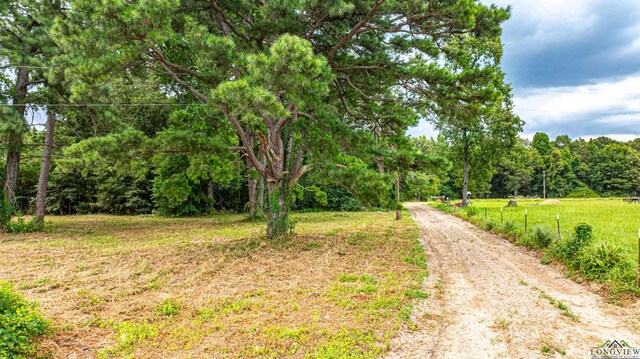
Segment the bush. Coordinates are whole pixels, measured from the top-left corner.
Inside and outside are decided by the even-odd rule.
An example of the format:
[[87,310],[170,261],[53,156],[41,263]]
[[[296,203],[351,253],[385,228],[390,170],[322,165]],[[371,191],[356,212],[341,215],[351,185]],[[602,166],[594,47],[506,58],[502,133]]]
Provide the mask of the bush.
[[494,229],[498,227],[498,225],[495,221],[491,220],[488,220],[482,224],[482,228],[485,230],[489,231],[493,231]]
[[600,196],[599,194],[587,187],[581,187],[575,189],[565,196],[565,198],[599,198]]
[[608,243],[600,243],[600,244],[587,247],[582,254],[580,262],[580,270],[589,280],[602,280],[610,278],[610,274],[615,268],[619,274],[629,272],[632,268],[631,264],[626,258],[623,249],[617,246],[612,245]]
[[479,212],[477,208],[475,207],[468,206],[467,208],[466,206],[466,214],[468,218],[470,218],[474,216],[478,215]]
[[574,227],[574,232],[569,239],[559,243],[557,250],[557,255],[560,260],[575,268],[579,267],[580,256],[584,248],[586,248],[592,241],[592,227],[585,223],[580,223]]
[[531,248],[542,249],[547,248],[552,243],[555,236],[554,231],[547,227],[537,225],[532,228],[532,230],[526,238],[527,238],[525,245]]
[[0,282],[0,357],[5,358],[21,358],[35,354],[35,340],[38,336],[48,333],[50,325],[48,321],[43,318],[36,310],[36,303],[27,301],[22,295],[13,291],[12,286],[6,282]]
[[8,232],[15,233],[27,233],[36,232],[44,230],[44,223],[40,221],[36,221],[33,219],[27,221],[22,217],[18,217],[17,221],[9,223],[6,229]]

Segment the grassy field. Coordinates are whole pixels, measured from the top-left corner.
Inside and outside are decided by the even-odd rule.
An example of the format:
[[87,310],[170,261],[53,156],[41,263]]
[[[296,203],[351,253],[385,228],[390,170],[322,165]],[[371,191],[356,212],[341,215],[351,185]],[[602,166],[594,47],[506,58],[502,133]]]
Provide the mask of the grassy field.
[[40,303],[40,312],[54,323],[55,334],[41,344],[53,357],[104,358],[127,357],[155,358],[300,357],[328,358],[343,357],[378,357],[387,350],[390,340],[400,328],[413,325],[409,317],[414,301],[427,296],[418,289],[427,272],[424,254],[417,241],[417,229],[407,212],[399,223],[390,212],[294,214],[297,235],[276,244],[263,239],[264,223],[247,221],[242,215],[218,215],[200,218],[172,219],[153,217],[80,216],[48,218],[52,222],[46,233],[4,235],[0,240],[0,280],[10,281],[25,296]]
[[499,207],[503,206],[503,215],[504,221],[511,221],[523,230],[524,226],[524,213],[527,209],[528,219],[528,227],[531,228],[535,225],[544,225],[556,230],[556,215],[560,214],[561,233],[564,238],[568,237],[577,223],[586,223],[592,225],[595,241],[606,241],[622,247],[627,255],[635,262],[638,257],[638,231],[640,227],[640,205],[628,204],[617,198],[610,199],[560,199],[561,204],[555,205],[537,205],[544,200],[539,199],[523,200],[518,200],[518,207],[506,207],[508,200],[473,200],[472,206],[477,207],[479,217],[484,218],[485,205],[487,209],[487,219],[499,224],[501,220]]

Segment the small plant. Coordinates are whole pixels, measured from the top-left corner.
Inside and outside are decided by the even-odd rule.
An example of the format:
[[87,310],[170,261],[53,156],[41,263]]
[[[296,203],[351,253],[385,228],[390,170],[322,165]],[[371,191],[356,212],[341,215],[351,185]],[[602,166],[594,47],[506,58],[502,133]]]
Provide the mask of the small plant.
[[148,323],[137,323],[125,321],[120,323],[114,324],[114,328],[118,330],[118,341],[117,345],[103,349],[98,352],[98,359],[116,357],[133,357],[132,353],[134,352],[136,346],[147,339],[152,339],[158,337],[158,328],[152,324]]
[[482,226],[484,230],[491,231],[492,231],[498,227],[498,224],[495,222],[491,220],[487,220],[489,221],[484,222]]
[[580,256],[584,248],[586,248],[592,241],[592,227],[585,223],[580,223],[574,228],[574,232],[569,239],[559,243],[556,250],[556,254],[560,260],[576,269],[579,267],[580,260]]
[[429,293],[421,290],[415,289],[411,290],[409,290],[405,291],[405,295],[409,298],[416,299],[424,299],[429,297]]
[[584,250],[580,262],[580,269],[586,278],[593,280],[600,280],[607,279],[609,275],[614,269],[618,268],[618,272],[623,272],[631,271],[632,265],[626,258],[623,249],[617,246],[612,245],[608,243],[602,243],[588,247]]
[[503,226],[501,227],[500,232],[502,232],[508,239],[512,241],[517,239],[521,237],[521,232],[513,221],[505,221]]
[[0,282],[0,357],[5,358],[20,358],[35,354],[35,342],[36,338],[49,332],[50,328],[50,324],[37,312],[35,303],[27,301],[22,295],[13,291],[12,285],[6,282]]
[[466,206],[466,216],[470,218],[475,216],[478,215],[479,212],[477,208],[475,207],[468,206],[467,208]]
[[180,309],[180,307],[179,303],[170,299],[167,299],[162,301],[158,304],[158,306],[153,310],[157,313],[159,313],[166,316],[171,316],[179,313]]
[[543,249],[549,247],[553,240],[555,236],[553,231],[547,227],[536,225],[528,235],[524,241],[523,245],[524,244],[528,247],[538,249]]
[[15,233],[29,233],[41,231],[44,229],[44,222],[40,221],[36,221],[33,219],[28,221],[21,217],[17,217],[17,221],[9,223],[7,228],[8,232]]

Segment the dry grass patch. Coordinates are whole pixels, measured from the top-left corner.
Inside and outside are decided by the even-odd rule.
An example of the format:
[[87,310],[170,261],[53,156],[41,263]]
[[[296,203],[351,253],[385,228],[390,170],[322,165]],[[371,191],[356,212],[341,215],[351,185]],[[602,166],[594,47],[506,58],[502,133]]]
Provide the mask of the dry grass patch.
[[392,212],[369,212],[365,213],[319,213],[294,215],[297,235],[281,242],[270,242],[262,238],[264,223],[250,222],[238,214],[183,219],[101,216],[53,217],[48,233],[13,235],[0,239],[0,277],[13,282],[27,297],[41,302],[41,311],[57,328],[55,336],[42,344],[56,357],[92,357],[105,358],[134,356],[147,358],[276,357],[378,357],[387,350],[390,340],[402,326],[409,326],[412,300],[424,300],[425,294],[419,291],[421,282],[427,274],[424,254],[417,241],[417,228],[406,212],[402,221],[396,222]]

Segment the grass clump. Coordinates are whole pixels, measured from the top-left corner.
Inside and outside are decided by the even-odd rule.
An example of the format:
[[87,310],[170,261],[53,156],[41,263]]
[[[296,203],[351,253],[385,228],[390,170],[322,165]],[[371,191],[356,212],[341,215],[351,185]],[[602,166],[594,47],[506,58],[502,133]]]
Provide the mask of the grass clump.
[[378,358],[383,351],[383,347],[376,344],[380,340],[370,332],[364,332],[357,330],[350,330],[344,329],[332,336],[325,342],[313,348],[306,354],[306,358],[324,359],[337,358],[359,358],[366,359]]
[[12,285],[6,282],[0,281],[0,357],[5,358],[21,358],[34,355],[36,351],[36,342],[38,337],[48,333],[50,330],[50,323],[46,320],[37,312],[35,303],[27,300],[20,294],[14,291]]
[[477,208],[475,207],[468,206],[467,208],[466,206],[466,216],[469,218],[476,216],[479,212]]
[[180,311],[180,305],[179,303],[175,301],[170,299],[162,300],[154,310],[154,312],[167,316],[172,316],[179,313]]
[[102,359],[115,356],[119,357],[128,356],[132,356],[136,346],[146,340],[156,338],[158,335],[158,329],[155,325],[148,323],[138,323],[126,321],[113,325],[118,332],[117,338],[118,342],[115,346],[104,349],[98,352],[98,358]]
[[405,295],[409,298],[416,299],[424,299],[429,297],[429,293],[418,289],[411,289],[413,290],[409,290],[405,291]]

